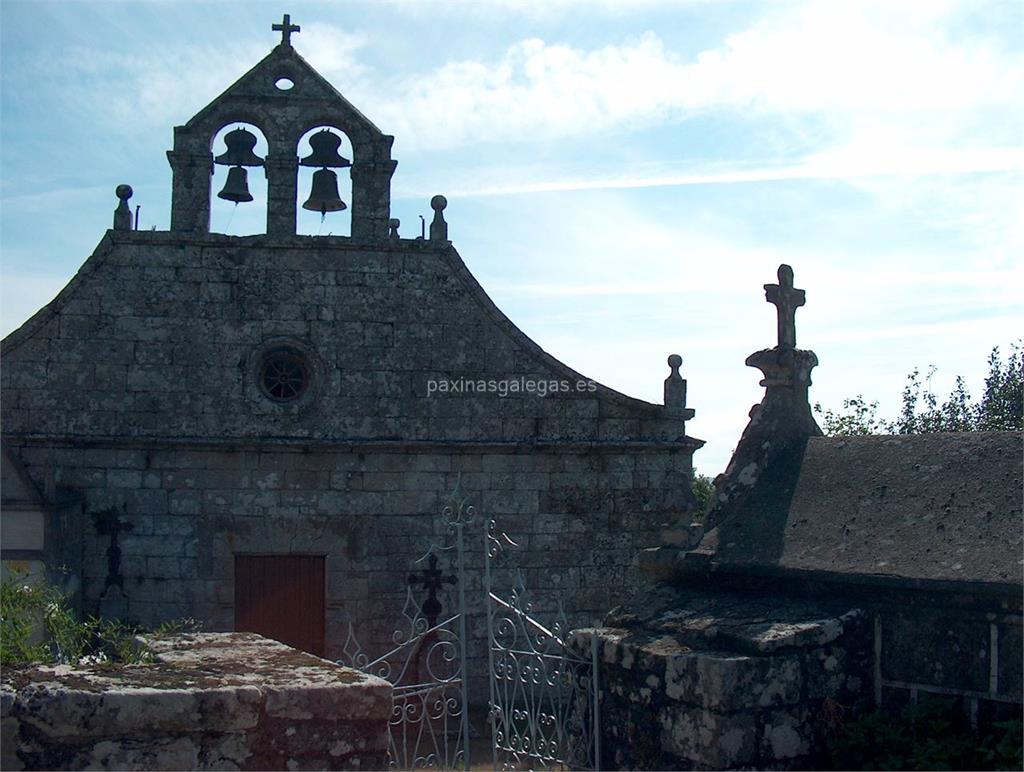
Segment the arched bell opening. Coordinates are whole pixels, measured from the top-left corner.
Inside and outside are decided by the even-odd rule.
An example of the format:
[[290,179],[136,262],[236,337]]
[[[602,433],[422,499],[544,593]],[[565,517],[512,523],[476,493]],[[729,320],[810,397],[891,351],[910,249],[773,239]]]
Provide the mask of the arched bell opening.
[[232,235],[251,235],[266,233],[268,188],[264,165],[268,152],[268,143],[262,131],[253,124],[244,122],[231,122],[219,130],[212,140],[212,149],[214,160],[211,184],[210,232]]
[[351,213],[352,199],[351,164],[354,160],[352,144],[344,132],[334,126],[319,126],[308,131],[300,139],[297,146],[299,162],[297,188],[297,214],[296,233],[306,235],[322,235],[347,236],[351,234]]

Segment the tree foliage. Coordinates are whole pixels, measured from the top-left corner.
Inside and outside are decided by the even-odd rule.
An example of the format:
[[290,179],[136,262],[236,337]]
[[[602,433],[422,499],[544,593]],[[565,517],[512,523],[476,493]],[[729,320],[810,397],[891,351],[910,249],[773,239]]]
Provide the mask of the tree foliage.
[[709,508],[714,491],[714,482],[711,477],[694,471],[691,487],[697,502],[697,507],[694,513],[694,518],[701,521]]
[[1020,341],[1012,345],[1009,359],[1004,363],[997,346],[993,348],[988,359],[988,374],[982,396],[977,402],[973,401],[963,378],[958,376],[949,397],[941,402],[930,386],[936,368],[932,366],[924,377],[917,367],[909,374],[902,395],[902,408],[896,420],[888,421],[877,417],[878,401],[869,402],[861,395],[844,400],[842,411],[824,410],[819,402],[813,406],[823,432],[831,436],[845,436],[879,434],[913,434],[933,432],[1004,431],[1024,429],[1024,347]]

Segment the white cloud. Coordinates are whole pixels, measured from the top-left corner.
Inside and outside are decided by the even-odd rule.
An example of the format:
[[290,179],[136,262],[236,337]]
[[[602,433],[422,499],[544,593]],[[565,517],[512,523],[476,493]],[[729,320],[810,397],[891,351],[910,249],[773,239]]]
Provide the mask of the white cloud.
[[658,9],[670,9],[675,7],[726,4],[734,0],[390,0],[391,4],[404,12],[417,17],[441,14],[457,16],[461,19],[469,18],[492,17],[497,13],[540,19],[546,19],[561,16],[569,12],[584,10],[591,15],[620,16]]
[[[102,124],[127,133],[137,133],[140,127],[166,127],[184,122],[214,99],[268,53],[265,41],[226,40],[216,45],[181,44],[177,41],[155,42],[140,53],[121,53],[107,49],[76,47],[61,57],[36,61],[33,65],[57,84],[64,84],[65,92],[62,98]],[[306,58],[338,87],[342,88],[366,72],[355,55],[364,42],[362,36],[342,31],[328,23],[303,24],[301,51]]]
[[410,147],[444,147],[479,141],[548,139],[678,121],[698,111],[739,110],[768,115],[814,113],[828,115],[833,140],[869,131],[871,140],[915,139],[923,127],[929,134],[957,135],[963,112],[997,108],[1008,126],[1021,124],[1024,109],[1016,95],[1024,91],[1024,59],[1019,51],[1003,52],[997,42],[981,37],[952,38],[957,17],[950,3],[839,3],[818,1],[790,7],[728,37],[718,46],[691,57],[671,50],[652,32],[626,42],[590,50],[533,38],[509,47],[498,60],[450,62],[431,73],[420,73],[387,90],[394,98],[371,98],[374,114]]
[[[298,50],[376,123],[397,137],[400,150],[440,149],[487,141],[526,142],[578,137],[679,122],[700,112],[783,117],[792,125],[808,114],[820,119],[803,149],[844,148],[847,155],[859,148],[905,161],[905,148],[941,149],[960,144],[968,128],[974,128],[974,144],[1015,144],[1024,125],[1024,56],[993,31],[987,36],[957,34],[963,7],[950,1],[837,3],[830,0],[804,2],[770,5],[764,15],[709,49],[697,52],[673,50],[654,32],[594,48],[530,38],[512,44],[494,59],[449,61],[433,71],[404,74],[370,70],[360,59],[365,37],[319,21],[304,24]],[[141,125],[161,127],[187,119],[243,73],[239,63],[258,61],[266,52],[266,41],[225,41],[214,45],[154,43],[136,55],[83,47],[35,64],[54,83],[67,83],[67,100],[110,124],[135,132]],[[989,136],[979,135],[972,123],[989,110],[998,118],[984,122]],[[560,8],[582,10],[575,0],[563,0]]]
[[357,53],[367,42],[364,35],[344,31],[328,23],[313,22],[302,25],[301,44],[296,43],[297,49],[304,58],[336,87],[344,92],[346,85],[354,82],[368,71],[358,60]]
[[[774,344],[774,310],[765,303],[761,284],[771,282],[780,261],[795,268],[797,286],[807,290],[808,302],[798,315],[798,342],[816,351],[822,364],[815,372],[811,399],[836,408],[844,398],[860,393],[882,401],[882,413],[890,418],[898,411],[900,391],[907,371],[934,363],[950,378],[959,373],[980,384],[989,347],[1006,344],[1024,325],[1024,265],[996,268],[968,245],[939,244],[925,256],[916,244],[875,249],[831,240],[784,244],[749,236],[739,215],[705,224],[697,218],[661,219],[643,206],[643,200],[630,191],[588,192],[570,208],[568,195],[509,199],[504,210],[506,220],[532,225],[513,245],[485,241],[476,247],[459,242],[462,255],[500,308],[542,347],[586,375],[632,396],[658,402],[668,353],[681,353],[697,418],[689,425],[691,433],[710,442],[696,460],[703,471],[720,471],[743,429],[749,406],[761,398],[757,373],[742,364],[750,352]],[[949,391],[943,380],[935,389]],[[870,213],[861,225],[870,228]]]
[[[889,152],[883,147],[873,154],[870,147],[858,142],[810,154],[796,163],[751,165],[744,164],[691,165],[637,164],[615,174],[604,170],[589,174],[551,167],[533,168],[526,166],[482,171],[478,167],[449,177],[448,195],[470,197],[565,191],[601,190],[797,180],[830,179],[854,180],[886,176],[915,177],[933,175],[955,175],[1024,170],[1024,148],[1004,147],[976,148],[902,148],[902,152]],[[396,197],[421,198],[436,187],[436,178],[425,180],[401,178],[396,181]]]

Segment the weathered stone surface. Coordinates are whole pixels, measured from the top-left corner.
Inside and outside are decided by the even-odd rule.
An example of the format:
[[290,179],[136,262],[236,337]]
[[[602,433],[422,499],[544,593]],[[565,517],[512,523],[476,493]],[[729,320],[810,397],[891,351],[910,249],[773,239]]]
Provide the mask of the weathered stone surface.
[[[897,709],[923,693],[971,706],[973,721],[990,723],[1018,701],[1021,693],[1022,483],[1022,434],[976,433],[880,437],[821,437],[806,395],[816,354],[795,348],[794,312],[804,301],[804,291],[793,289],[791,269],[781,266],[778,285],[765,285],[768,300],[779,307],[778,346],[754,353],[746,362],[764,372],[765,399],[751,410],[750,419],[726,472],[717,479],[706,531],[695,547],[678,526],[663,533],[662,546],[642,552],[639,565],[662,587],[638,595],[606,618],[611,628],[594,632],[602,642],[607,765],[654,768],[795,767],[812,765],[820,748],[814,720],[825,703],[851,717],[870,707]],[[655,715],[662,728],[660,746],[643,727]]]
[[1024,436],[1019,433],[970,432],[959,434],[934,434],[810,439],[786,522],[784,546],[777,563],[784,568],[919,579],[1020,585],[1022,581],[1022,467]]
[[319,769],[384,768],[387,757],[387,722],[391,709],[391,685],[381,680],[334,664],[255,635],[203,633],[150,642],[157,656],[152,664],[112,667],[39,667],[5,670],[3,692],[4,769]]
[[[543,351],[498,310],[448,241],[443,195],[431,199],[435,215],[428,240],[402,238],[389,230],[392,137],[381,131],[310,67],[289,42],[285,41],[174,133],[170,232],[111,230],[58,297],[3,342],[0,381],[4,446],[23,459],[36,483],[48,481],[77,503],[53,565],[69,565],[85,611],[110,610],[147,626],[180,616],[197,617],[209,630],[235,628],[235,555],[326,554],[325,652],[337,657],[352,622],[368,650],[385,652],[402,608],[409,565],[440,537],[441,495],[455,490],[522,542],[527,587],[538,605],[561,603],[576,623],[592,623],[640,580],[632,556],[656,542],[663,525],[692,514],[691,458],[702,442],[686,436],[685,382],[673,357],[666,406],[641,402],[594,383]],[[266,234],[239,238],[209,233],[212,146],[222,128],[243,122],[266,141],[267,225]],[[317,126],[344,133],[352,149],[349,236],[296,236],[296,147]],[[308,377],[294,400],[272,398],[262,377],[268,356],[283,351],[302,362]],[[473,602],[469,629],[482,630],[479,601]],[[469,568],[479,584],[479,553]],[[473,656],[483,654],[483,640],[475,636]],[[474,697],[486,691],[478,677]],[[283,75],[293,88],[277,87]]]
[[[632,399],[590,381],[545,353],[501,315],[451,246],[404,239],[370,247],[337,237],[185,236],[176,233],[110,231],[70,285],[41,314],[4,340],[5,434],[65,434],[72,424],[78,437],[195,438],[241,439],[268,436],[306,440],[381,440],[428,441],[665,443],[691,453],[700,443],[685,436],[685,416],[677,411]],[[289,345],[303,352],[312,373],[309,392],[294,404],[274,403],[256,387],[261,353],[275,345]],[[235,296],[257,296],[261,308],[240,318],[237,302],[204,303],[199,315],[193,289],[213,284],[234,288]],[[28,384],[24,376],[38,364],[18,353],[41,335],[53,341],[43,379]],[[90,328],[62,324],[68,307],[87,300],[99,309]],[[134,487],[138,482],[127,469],[108,481],[111,486]],[[438,294],[438,299],[414,302],[409,295],[415,287]],[[237,258],[218,266],[218,255],[237,251]],[[338,271],[354,262],[366,263],[362,271]],[[117,370],[111,370],[115,349],[124,353]],[[292,307],[303,309],[301,321],[288,319]],[[332,308],[332,320],[317,321],[324,307]],[[154,263],[178,268],[154,275]],[[90,371],[88,384],[77,378],[83,365]],[[195,255],[183,247],[195,243],[204,245]],[[156,349],[168,354],[151,362]]]
[[593,636],[600,640],[603,744],[607,768],[753,768],[813,766],[822,750],[811,717],[826,697],[850,707],[864,700],[863,689],[871,677],[871,627],[865,613],[840,601],[815,602],[693,589],[685,590],[660,587],[608,616],[609,627],[574,631],[573,644],[585,653]]
[[[546,571],[527,571],[528,588],[538,602],[561,600],[576,624],[592,624],[639,583],[634,557],[641,548],[657,545],[664,524],[689,518],[691,458],[700,441],[686,437],[684,413],[624,397],[602,387],[575,394],[577,374],[543,352],[499,313],[449,245],[400,240],[371,247],[336,237],[244,238],[121,231],[109,235],[69,287],[38,319],[4,341],[1,373],[4,445],[20,457],[37,483],[49,478],[73,495],[86,516],[68,517],[66,562],[79,577],[84,611],[93,612],[110,585],[120,588],[128,618],[148,625],[183,616],[197,617],[209,629],[234,629],[234,553],[321,552],[327,544],[328,591],[327,654],[337,656],[351,620],[368,650],[386,651],[394,620],[400,614],[408,566],[440,535],[434,530],[443,495],[456,489],[525,545],[521,564]],[[283,339],[309,353],[315,383],[302,405],[282,405],[267,400],[254,382],[260,353]],[[427,393],[428,382],[464,377],[488,382],[565,380],[573,391],[542,396],[521,392]],[[17,372],[39,363],[21,359],[39,335],[51,342],[46,382],[22,386]],[[94,515],[114,511],[122,525],[116,567],[108,559],[112,538],[96,531]],[[68,306],[82,314],[94,305],[97,326],[60,325]],[[230,286],[230,302],[199,301],[195,287]],[[566,524],[554,548],[528,536],[559,531],[548,523]],[[303,320],[289,319],[297,305]],[[475,694],[487,693],[480,678]]]
[[736,768],[755,764],[758,748],[758,728],[754,716],[749,713],[726,715],[701,709],[687,709],[676,711],[659,713],[661,727],[661,747],[664,752],[680,758],[700,767],[716,769]]

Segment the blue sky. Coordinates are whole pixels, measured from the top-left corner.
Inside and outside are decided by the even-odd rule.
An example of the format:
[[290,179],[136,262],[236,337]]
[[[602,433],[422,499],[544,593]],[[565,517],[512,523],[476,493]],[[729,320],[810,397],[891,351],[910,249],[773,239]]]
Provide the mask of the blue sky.
[[[709,443],[694,459],[699,471],[721,472],[760,392],[757,372],[742,365],[749,352],[775,344],[774,311],[762,297],[780,262],[790,263],[809,301],[798,313],[798,344],[818,352],[812,399],[837,408],[844,397],[864,393],[893,415],[907,371],[936,364],[935,388],[944,395],[958,373],[979,393],[988,351],[1021,337],[1024,319],[1024,3],[979,0],[743,2],[739,0],[544,0],[345,2],[76,2],[0,0],[2,126],[0,130],[0,333],[15,329],[67,283],[110,225],[116,184],[131,183],[143,228],[169,226],[171,133],[265,55],[280,37],[269,28],[287,10],[303,30],[293,38],[297,50],[385,132],[396,135],[393,213],[412,237],[433,193],[446,194],[451,237],[464,260],[502,310],[545,349],[580,371],[630,395],[659,402],[667,354],[680,353],[695,417],[688,430]],[[213,229],[240,234],[259,229],[259,201],[248,209],[215,208]],[[318,232],[312,215],[299,230]]]

